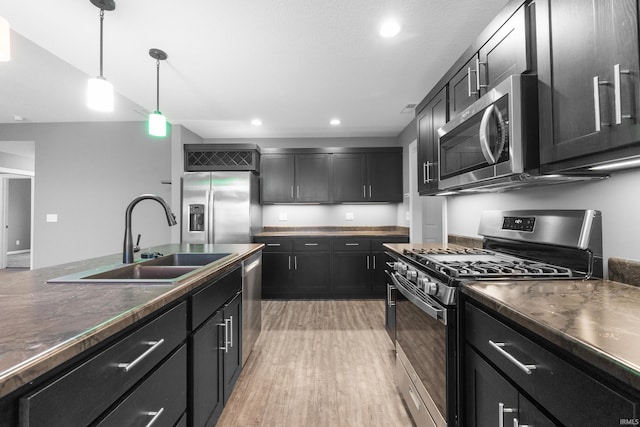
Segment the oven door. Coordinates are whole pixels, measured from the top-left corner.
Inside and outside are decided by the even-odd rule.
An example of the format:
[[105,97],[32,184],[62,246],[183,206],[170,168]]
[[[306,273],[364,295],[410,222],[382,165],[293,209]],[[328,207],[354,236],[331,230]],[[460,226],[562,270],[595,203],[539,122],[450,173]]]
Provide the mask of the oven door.
[[522,151],[521,113],[520,109],[522,98],[520,91],[522,76],[511,76],[497,86],[438,130],[439,137],[438,150],[439,180],[439,189],[448,189],[464,186],[494,178],[524,173],[524,155]]
[[436,426],[455,425],[456,413],[456,396],[455,351],[456,321],[454,308],[445,307],[434,301],[425,303],[415,296],[406,285],[407,279],[395,272],[392,277],[398,291],[396,297],[396,335],[398,359],[405,367],[410,377],[415,376],[416,381],[415,388]]

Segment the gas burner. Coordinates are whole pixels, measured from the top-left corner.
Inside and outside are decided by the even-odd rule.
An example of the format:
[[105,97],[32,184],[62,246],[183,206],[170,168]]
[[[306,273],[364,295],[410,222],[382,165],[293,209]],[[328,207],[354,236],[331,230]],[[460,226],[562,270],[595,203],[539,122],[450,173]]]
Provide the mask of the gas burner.
[[493,278],[534,278],[538,277],[545,278],[570,278],[573,276],[570,269],[543,263],[525,260],[496,260],[491,262],[477,261],[444,261],[434,267],[439,271],[450,276],[460,278],[478,278],[482,279]]

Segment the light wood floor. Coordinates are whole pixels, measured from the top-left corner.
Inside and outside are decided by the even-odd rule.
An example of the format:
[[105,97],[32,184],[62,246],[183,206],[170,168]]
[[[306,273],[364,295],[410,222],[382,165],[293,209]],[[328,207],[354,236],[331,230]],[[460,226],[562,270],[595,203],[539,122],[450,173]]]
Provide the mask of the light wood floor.
[[414,426],[395,386],[394,375],[395,359],[392,343],[384,330],[384,301],[347,301],[264,301],[262,307],[262,332],[217,425],[219,427],[242,426],[313,427],[375,427]]

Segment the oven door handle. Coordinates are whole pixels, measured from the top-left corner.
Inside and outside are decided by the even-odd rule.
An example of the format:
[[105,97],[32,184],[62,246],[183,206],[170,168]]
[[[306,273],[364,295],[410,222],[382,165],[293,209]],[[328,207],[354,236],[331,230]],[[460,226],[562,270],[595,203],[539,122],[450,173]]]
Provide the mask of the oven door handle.
[[413,294],[402,282],[403,277],[396,273],[391,273],[390,275],[395,286],[404,296],[408,300],[418,307],[422,311],[434,319],[446,325],[446,309],[442,307],[433,305],[425,302],[420,299]]

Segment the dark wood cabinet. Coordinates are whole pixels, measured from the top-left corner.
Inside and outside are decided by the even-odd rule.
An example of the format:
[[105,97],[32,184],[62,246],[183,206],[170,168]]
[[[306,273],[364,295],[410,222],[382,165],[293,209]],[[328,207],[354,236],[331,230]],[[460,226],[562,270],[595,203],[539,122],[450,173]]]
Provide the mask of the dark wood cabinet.
[[189,370],[190,382],[190,399],[191,425],[195,427],[213,426],[217,421],[242,370],[242,297],[241,293],[242,287],[241,269],[238,268],[207,285],[201,290],[191,296],[192,317],[192,332],[190,340],[191,369]]
[[418,133],[418,190],[420,195],[427,195],[436,193],[438,190],[439,172],[438,167],[438,135],[437,130],[448,122],[447,91],[447,87],[445,87],[435,95],[418,115],[417,119]]
[[337,297],[348,297],[353,298],[369,296],[370,292],[371,284],[371,256],[368,248],[365,252],[357,251],[334,251],[332,255],[333,270],[332,275],[332,294]]
[[[504,425],[512,425],[514,414],[521,424],[546,425],[614,425],[622,419],[636,419],[640,398],[630,393],[625,385],[615,386],[616,381],[602,372],[547,342],[532,332],[522,329],[508,320],[499,318],[499,314],[472,303],[463,296],[462,303],[463,322],[461,364],[463,368],[461,413],[463,425],[477,426],[497,425],[498,415],[504,413]],[[506,410],[499,410],[501,402]],[[514,409],[507,413],[506,408]]]
[[281,154],[264,154],[261,161],[262,191],[261,195],[263,203],[330,203],[329,180],[329,154],[323,153],[315,153],[299,154],[283,153]]
[[449,82],[449,100],[450,116],[453,117],[462,111],[479,98],[477,70],[479,58],[477,52],[454,76]]
[[[640,153],[636,143],[640,140],[640,128],[637,115],[640,110],[640,90],[638,56],[638,4],[636,0],[604,0],[588,2],[578,0],[536,1],[537,40],[540,114],[540,157],[545,172],[575,169],[599,162]],[[616,151],[623,148],[632,150],[621,154]]]
[[263,298],[327,298],[329,294],[331,260],[330,259],[330,240],[326,238],[255,238],[256,242],[265,244],[263,255]]
[[465,347],[465,382],[463,390],[465,395],[466,407],[465,425],[471,427],[495,426],[532,425],[539,427],[552,427],[556,425],[530,402],[497,371],[491,366],[469,346]]
[[351,202],[402,202],[402,149],[395,150],[348,153],[333,153],[332,182],[332,191],[333,201],[338,203]]
[[477,86],[481,96],[490,90],[510,75],[524,73],[531,70],[529,27],[529,5],[522,5],[481,48],[476,66]]

